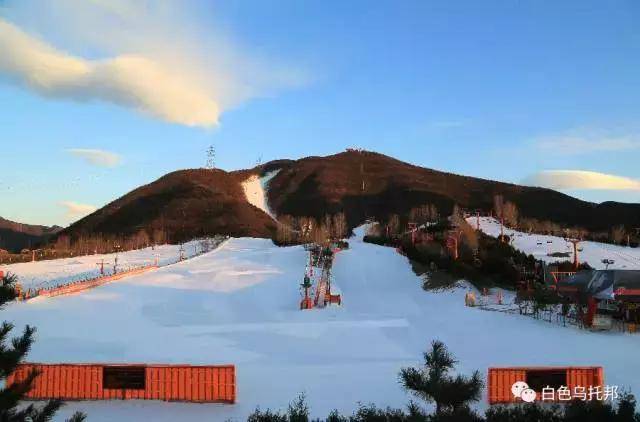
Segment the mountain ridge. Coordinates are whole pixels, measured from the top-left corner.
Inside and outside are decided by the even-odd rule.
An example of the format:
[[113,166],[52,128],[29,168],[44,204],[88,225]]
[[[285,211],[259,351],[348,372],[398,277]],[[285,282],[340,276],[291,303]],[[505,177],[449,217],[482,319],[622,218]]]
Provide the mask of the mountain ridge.
[[18,252],[21,250],[43,242],[47,240],[63,229],[62,227],[56,225],[52,226],[26,224],[17,222],[0,217],[0,249],[4,249],[13,252]]
[[326,214],[345,212],[349,226],[354,227],[369,218],[384,219],[391,213],[406,214],[411,208],[428,203],[435,204],[443,215],[449,213],[455,204],[467,209],[491,210],[494,195],[500,195],[517,205],[523,217],[552,221],[559,224],[584,227],[590,230],[607,230],[615,225],[640,226],[640,204],[628,204],[609,201],[601,204],[587,202],[547,188],[525,186],[445,172],[418,166],[375,152],[356,150],[349,150],[332,155],[274,160],[252,168],[231,171],[203,169],[178,170],[167,174],[152,182],[135,189],[68,227],[63,233],[76,237],[84,234],[131,234],[139,230],[166,230],[173,241],[185,240],[191,237],[210,234],[224,234],[235,236],[273,237],[277,226],[268,214],[248,203],[240,184],[252,175],[263,175],[277,169],[281,170],[270,180],[267,194],[268,204],[277,215],[305,216],[321,218]]

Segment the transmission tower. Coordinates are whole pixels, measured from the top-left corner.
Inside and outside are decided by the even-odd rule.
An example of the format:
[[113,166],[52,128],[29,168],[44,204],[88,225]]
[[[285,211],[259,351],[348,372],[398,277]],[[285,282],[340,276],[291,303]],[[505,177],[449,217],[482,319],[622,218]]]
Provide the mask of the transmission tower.
[[214,169],[215,167],[215,161],[216,153],[215,149],[213,145],[210,145],[207,150],[206,155],[207,155],[206,166],[207,169]]

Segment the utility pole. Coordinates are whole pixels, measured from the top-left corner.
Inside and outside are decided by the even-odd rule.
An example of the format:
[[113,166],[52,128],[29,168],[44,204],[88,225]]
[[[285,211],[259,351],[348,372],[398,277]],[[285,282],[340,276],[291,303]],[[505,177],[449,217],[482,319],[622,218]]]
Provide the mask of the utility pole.
[[118,260],[118,254],[120,247],[120,245],[116,244],[114,247],[116,251],[115,259],[114,264],[114,274],[118,273],[117,272]]
[[95,264],[100,266],[100,274],[103,275],[104,275],[104,259],[103,259],[99,262]]

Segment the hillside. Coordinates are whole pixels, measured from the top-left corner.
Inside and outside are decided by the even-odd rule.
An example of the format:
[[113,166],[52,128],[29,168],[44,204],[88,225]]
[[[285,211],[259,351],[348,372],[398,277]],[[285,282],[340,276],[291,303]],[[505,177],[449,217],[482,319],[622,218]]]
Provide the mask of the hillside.
[[[609,269],[640,270],[640,248],[635,248],[591,241],[584,241],[579,244],[580,250],[578,254],[580,263],[586,263],[593,268],[602,270]],[[511,239],[511,245],[516,249],[533,256],[537,259],[550,263],[564,260],[573,261],[573,245],[561,237],[549,235],[531,234],[507,228],[502,228],[503,233]],[[497,237],[502,233],[499,221],[489,217],[480,217],[479,222],[479,229],[490,236]],[[476,229],[478,221],[475,217],[467,218],[468,223]],[[554,257],[553,253],[566,253],[566,257]],[[603,260],[607,260],[609,264],[604,263]]]
[[[580,200],[550,189],[528,187],[442,172],[412,165],[381,154],[364,151],[349,151],[325,157],[309,157],[297,160],[276,160],[251,169],[229,172],[205,169],[176,171],[131,192],[69,227],[65,232],[74,236],[85,234],[132,234],[140,230],[165,230],[172,241],[187,239],[201,235],[223,234],[238,236],[272,237],[276,222],[265,212],[266,206],[277,215],[308,216],[316,217],[344,211],[350,227],[354,227],[369,218],[384,219],[391,213],[406,214],[411,208],[428,203],[436,204],[442,214],[449,213],[455,203],[466,209],[491,210],[494,195],[500,194],[518,206],[521,216],[551,221],[565,225],[578,225],[593,231],[607,230],[613,226],[623,224],[630,228],[640,226],[640,204],[605,203],[596,204]],[[250,204],[242,188],[250,177],[254,177],[255,186],[259,186],[256,176],[269,177],[265,207],[256,202],[255,191]]]
[[349,151],[326,157],[310,157],[295,161],[277,161],[265,164],[263,171],[282,169],[271,181],[269,187],[269,205],[279,214],[290,214],[295,216],[310,215],[318,217],[325,213],[345,211],[352,227],[369,217],[384,219],[391,213],[405,214],[413,207],[427,203],[434,203],[442,213],[449,213],[455,203],[466,209],[479,209],[488,211],[492,208],[494,195],[500,194],[517,205],[522,216],[564,224],[581,226],[591,230],[606,230],[615,225],[624,224],[632,228],[640,224],[640,204],[626,204],[610,202],[596,204],[580,200],[553,190],[522,186],[443,172],[412,165],[381,154],[364,151]]
[[41,242],[47,239],[63,228],[56,226],[48,226],[24,224],[8,220],[0,217],[0,249],[4,249],[13,252],[18,252],[24,248],[28,248]]
[[248,203],[240,185],[241,179],[237,175],[218,170],[195,169],[172,172],[152,183],[136,189],[68,227],[63,233],[75,236],[95,234],[120,235],[131,235],[144,228],[150,233],[156,230],[165,231],[171,242],[181,241],[208,234],[219,233],[235,236],[262,237],[270,237],[275,229],[275,224],[272,218],[256,207]]

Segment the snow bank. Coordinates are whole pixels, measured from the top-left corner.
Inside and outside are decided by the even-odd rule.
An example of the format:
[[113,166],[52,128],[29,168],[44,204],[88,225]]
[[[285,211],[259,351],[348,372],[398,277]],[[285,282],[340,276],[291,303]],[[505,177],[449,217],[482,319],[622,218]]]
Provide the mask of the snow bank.
[[91,421],[243,420],[257,406],[283,409],[299,392],[306,392],[313,416],[324,417],[334,408],[350,414],[359,402],[403,407],[409,399],[396,380],[401,367],[420,364],[423,351],[434,338],[444,341],[460,361],[460,370],[467,374],[478,368],[485,376],[487,367],[517,365],[604,365],[606,383],[629,387],[640,394],[640,362],[628,353],[640,345],[640,336],[616,333],[596,333],[560,326],[522,316],[464,307],[465,286],[440,293],[421,290],[422,280],[413,273],[406,258],[387,248],[361,242],[364,229],[358,229],[349,249],[336,254],[333,270],[335,283],[341,287],[343,305],[299,312],[300,286],[308,256],[302,247],[278,248],[265,239],[231,239],[212,253],[77,295],[11,304],[1,315],[19,328],[28,323],[38,327],[38,337],[29,356],[30,361],[57,362],[142,362],[212,364],[232,363],[237,365],[238,404],[234,405],[193,404],[136,401],[88,402],[68,403],[56,420],[63,420],[76,409],[86,411]]
[[243,182],[242,185],[247,201],[251,204],[262,210],[273,218],[275,218],[275,214],[269,209],[267,196],[268,184],[272,178],[276,176],[281,169],[278,169],[267,173],[263,176],[253,175]]
[[[104,260],[105,273],[112,273],[116,254],[98,254],[60,259],[4,265],[0,266],[5,272],[16,274],[23,289],[50,287],[81,279],[93,278],[100,275],[100,263]],[[142,249],[123,252],[118,253],[118,268],[121,270],[153,264],[157,258],[160,266],[178,261],[180,254],[180,245],[161,245],[152,249],[151,247]],[[196,254],[200,249],[199,241],[194,241],[183,244],[185,258]]]
[[[565,260],[573,261],[573,245],[560,237],[525,233],[505,228],[503,232],[511,238],[513,247],[546,262],[553,262]],[[615,264],[609,265],[609,269],[640,269],[640,248],[632,248],[589,241],[584,241],[578,245],[583,250],[578,252],[580,262],[586,262],[595,269],[604,269],[603,259],[613,260]],[[500,224],[496,219],[489,217],[480,217],[480,229],[488,235],[496,237],[500,234]],[[556,252],[570,253],[567,258],[559,258],[548,255]],[[476,217],[470,217],[466,220],[475,228],[477,224]]]

